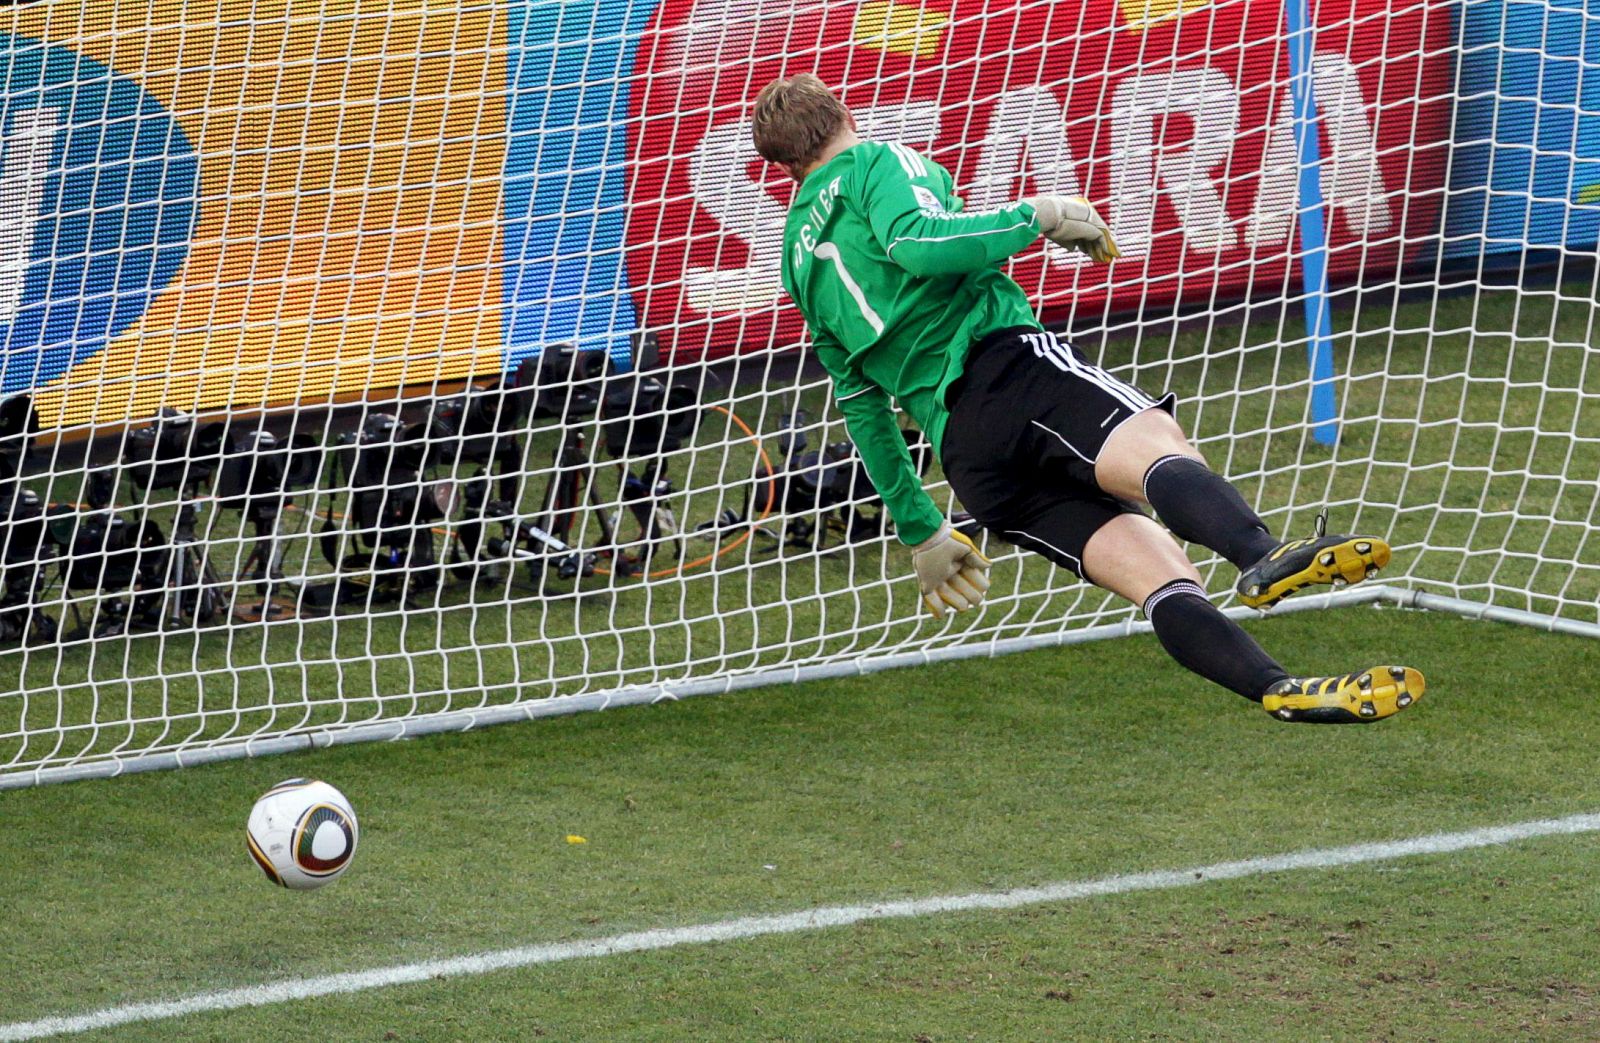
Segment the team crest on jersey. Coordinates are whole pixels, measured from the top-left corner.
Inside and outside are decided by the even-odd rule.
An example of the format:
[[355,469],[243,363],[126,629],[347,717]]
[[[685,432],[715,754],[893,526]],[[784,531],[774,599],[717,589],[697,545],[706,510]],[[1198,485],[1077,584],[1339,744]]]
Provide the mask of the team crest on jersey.
[[941,214],[946,212],[946,208],[937,196],[925,187],[912,185],[912,192],[922,210]]

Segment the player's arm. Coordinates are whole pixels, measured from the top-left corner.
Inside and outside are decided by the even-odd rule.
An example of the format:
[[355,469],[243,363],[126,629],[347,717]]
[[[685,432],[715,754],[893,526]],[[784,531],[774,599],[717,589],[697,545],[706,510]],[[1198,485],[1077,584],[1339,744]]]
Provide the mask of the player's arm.
[[948,173],[907,147],[888,144],[861,173],[857,197],[874,235],[891,260],[911,274],[922,277],[968,273],[994,266],[1033,243],[1041,235],[1033,206],[1023,202],[987,211],[961,212],[949,191]]
[[860,197],[876,238],[890,258],[911,274],[922,277],[967,273],[996,265],[1030,245],[1040,234],[1056,244],[1085,253],[1102,264],[1120,256],[1109,228],[1091,203],[1082,197],[1053,195],[1032,196],[1005,207],[979,212],[962,212],[959,199],[954,196],[948,172],[907,147],[889,144],[861,175]]
[[948,609],[962,610],[980,604],[988,587],[988,561],[964,535],[954,531],[924,488],[898,425],[888,394],[849,366],[843,348],[827,334],[814,337],[817,355],[833,379],[836,399],[851,438],[873,484],[895,522],[898,538],[913,549],[913,560],[924,602],[937,619]]
[[889,395],[849,365],[844,349],[827,333],[814,333],[814,346],[819,360],[832,378],[836,402],[875,489],[893,517],[900,540],[913,546],[933,535],[946,520],[924,488],[897,422]]

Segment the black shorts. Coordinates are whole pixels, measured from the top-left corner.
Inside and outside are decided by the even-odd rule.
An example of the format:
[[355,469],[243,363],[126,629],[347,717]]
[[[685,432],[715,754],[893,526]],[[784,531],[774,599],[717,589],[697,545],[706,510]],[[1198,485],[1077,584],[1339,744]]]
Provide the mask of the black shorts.
[[1123,513],[1139,513],[1139,506],[1101,491],[1094,478],[1094,465],[1110,435],[1133,416],[1156,406],[1172,414],[1176,396],[1169,394],[1159,401],[1086,360],[1065,338],[1027,327],[997,331],[974,346],[963,375],[948,396],[950,413],[940,451],[946,476],[962,505],[981,524],[1006,541],[1030,549],[1086,579],[1081,559],[1086,543],[1100,527]]

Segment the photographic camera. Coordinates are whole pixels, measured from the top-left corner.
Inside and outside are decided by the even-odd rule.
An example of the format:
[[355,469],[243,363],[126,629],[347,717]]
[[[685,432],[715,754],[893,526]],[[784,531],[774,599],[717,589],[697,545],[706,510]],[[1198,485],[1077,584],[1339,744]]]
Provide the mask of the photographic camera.
[[[438,585],[437,562],[431,525],[445,519],[453,510],[458,494],[454,481],[429,481],[424,477],[429,458],[428,421],[405,425],[393,414],[370,413],[357,433],[341,437],[343,457],[351,489],[345,527],[334,526],[331,510],[321,539],[324,556],[334,567],[348,571],[402,572],[422,587],[430,590]],[[359,550],[341,557],[338,549],[340,533],[351,537]]]
[[601,404],[601,427],[608,454],[615,458],[654,458],[663,453],[676,451],[694,438],[702,411],[698,391],[681,375],[669,374],[665,380],[656,376],[635,374],[612,378],[607,384]]
[[[803,429],[809,419],[803,411],[796,411],[779,440],[779,457],[783,462],[777,470],[759,467],[754,495],[759,496],[769,483],[776,483],[776,504],[785,517],[786,542],[791,545],[822,547],[830,518],[850,542],[882,536],[890,521],[854,443],[844,440],[825,445],[819,451],[807,451],[808,440]],[[900,430],[919,476],[926,474],[932,457],[932,446],[919,430]],[[808,516],[819,512],[822,516],[814,521]]]
[[19,479],[31,453],[33,440],[38,432],[38,420],[30,398],[26,393],[0,397],[0,488],[12,485]]
[[259,425],[242,429],[231,426],[225,429],[213,486],[219,508],[240,511],[260,526],[270,526],[292,498],[291,491],[305,489],[317,483],[321,469],[322,451],[319,441],[311,435],[297,432],[286,441]]
[[522,359],[515,372],[514,387],[530,394],[529,404],[533,416],[541,418],[559,417],[569,422],[595,415],[599,407],[603,385],[611,372],[610,358],[603,350],[581,350],[572,342],[545,346],[538,355]]
[[[240,576],[255,581],[256,592],[268,598],[276,581],[282,580],[277,520],[294,497],[293,491],[313,487],[320,477],[323,454],[320,439],[296,430],[287,440],[281,439],[258,421],[248,425],[231,424],[226,430],[212,489],[219,509],[239,511],[252,526],[257,539],[238,571]],[[271,612],[264,601],[258,612]]]
[[54,553],[46,521],[46,511],[37,494],[21,485],[20,478],[39,426],[28,395],[13,395],[0,399],[0,642],[52,639],[56,632],[56,622],[35,606],[44,586],[45,570],[44,561]]
[[46,585],[46,561],[59,553],[59,548],[52,538],[44,505],[33,491],[8,482],[0,486],[0,541],[3,547],[0,557],[0,642],[51,641],[58,632],[56,621],[41,610],[37,605]]
[[522,435],[535,391],[498,381],[490,384],[471,386],[462,394],[434,402],[429,413],[427,433],[431,443],[431,462],[450,467],[463,462],[478,464],[504,475],[520,470],[524,454]]
[[[80,512],[64,505],[49,507],[46,518],[51,540],[66,553],[61,577],[68,594],[104,594],[96,604],[92,623],[80,625],[73,637],[125,634],[132,625],[159,625],[172,548],[154,521],[147,519],[133,520],[109,508]],[[82,621],[77,605],[72,608]]]
[[227,425],[218,422],[199,427],[191,415],[170,407],[163,407],[152,422],[128,430],[124,435],[121,451],[123,470],[133,487],[143,493],[161,489],[176,489],[183,495],[191,495],[210,480],[217,467]]

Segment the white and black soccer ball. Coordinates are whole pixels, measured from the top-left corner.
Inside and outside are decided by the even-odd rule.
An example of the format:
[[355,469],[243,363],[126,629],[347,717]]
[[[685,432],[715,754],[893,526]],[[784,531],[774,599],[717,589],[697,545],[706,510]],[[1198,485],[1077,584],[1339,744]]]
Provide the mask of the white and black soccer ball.
[[360,835],[355,813],[348,799],[335,787],[317,779],[295,778],[276,784],[255,803],[247,822],[247,845],[254,860],[272,882],[291,889],[306,890],[320,888],[340,876],[350,866]]

